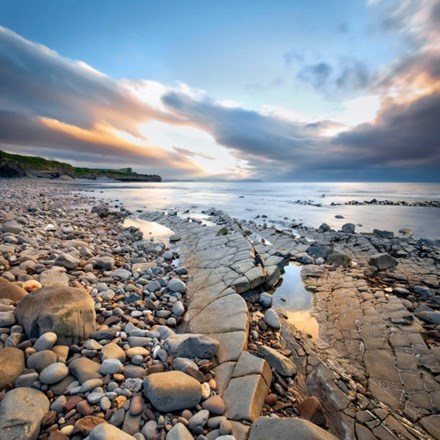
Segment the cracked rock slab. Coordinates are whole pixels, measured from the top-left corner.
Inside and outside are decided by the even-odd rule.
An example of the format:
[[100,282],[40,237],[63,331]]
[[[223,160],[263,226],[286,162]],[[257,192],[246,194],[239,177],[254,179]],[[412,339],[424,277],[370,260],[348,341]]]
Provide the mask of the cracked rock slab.
[[254,423],[250,431],[249,440],[265,440],[269,439],[284,440],[300,439],[303,440],[338,440],[335,436],[312,423],[306,420],[295,418],[284,419],[280,418],[260,417]]

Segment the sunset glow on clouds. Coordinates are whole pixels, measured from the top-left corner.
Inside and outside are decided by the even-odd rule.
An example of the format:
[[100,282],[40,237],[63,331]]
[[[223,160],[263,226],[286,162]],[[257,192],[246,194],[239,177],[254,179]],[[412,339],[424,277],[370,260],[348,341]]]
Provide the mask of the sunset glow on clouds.
[[[374,59],[374,48],[362,50],[353,58],[348,46],[341,45],[341,55],[319,59],[314,42],[301,41],[301,49],[285,51],[267,69],[267,80],[261,79],[262,71],[249,72],[240,90],[238,79],[233,78],[234,65],[224,65],[224,79],[215,71],[216,81],[207,79],[194,70],[194,83],[181,81],[178,70],[170,83],[164,64],[167,58],[153,55],[150,64],[158,70],[150,77],[123,77],[100,71],[89,63],[68,58],[69,54],[57,51],[16,34],[9,23],[0,29],[0,149],[55,158],[82,165],[106,167],[134,167],[137,171],[160,174],[166,178],[260,178],[270,180],[406,179],[435,180],[440,163],[438,115],[440,111],[440,53],[438,27],[434,25],[440,16],[440,7],[437,1],[393,1],[383,0],[361,5],[371,16],[371,23],[363,23],[362,40],[388,34],[390,49]],[[357,31],[349,31],[358,24],[355,20],[332,30],[338,38],[360,38]],[[209,68],[210,62],[187,60],[202,71]],[[265,51],[261,48],[262,70],[266,69]],[[237,65],[237,78],[248,68]],[[280,74],[273,79],[277,66]],[[161,71],[164,81],[156,78]],[[135,47],[143,54],[141,44]],[[8,8],[8,0],[0,8]]]

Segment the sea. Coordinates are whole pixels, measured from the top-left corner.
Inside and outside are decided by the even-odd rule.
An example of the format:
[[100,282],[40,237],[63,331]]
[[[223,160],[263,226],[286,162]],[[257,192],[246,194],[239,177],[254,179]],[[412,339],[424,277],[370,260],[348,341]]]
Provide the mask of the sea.
[[354,201],[386,200],[412,202],[417,201],[440,200],[440,184],[424,183],[407,183],[355,182],[351,183],[269,182],[187,182],[131,183],[99,181],[85,181],[81,184],[82,190],[95,192],[108,201],[119,200],[127,208],[134,212],[141,210],[162,210],[175,209],[179,211],[190,210],[190,214],[203,217],[203,212],[212,208],[221,209],[236,218],[250,220],[265,221],[269,224],[301,223],[306,226],[319,227],[323,222],[339,230],[344,223],[355,223],[357,232],[370,232],[374,229],[389,230],[397,234],[404,229],[410,229],[416,238],[440,239],[440,208],[372,205],[355,206],[351,205],[331,205]]

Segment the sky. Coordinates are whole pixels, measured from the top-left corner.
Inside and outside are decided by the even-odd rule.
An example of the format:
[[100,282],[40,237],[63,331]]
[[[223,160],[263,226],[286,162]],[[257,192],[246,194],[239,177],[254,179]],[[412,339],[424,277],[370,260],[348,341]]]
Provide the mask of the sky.
[[168,179],[256,179],[282,181],[440,181],[440,0],[221,0],[172,0],[160,2],[145,0],[1,0],[0,5],[0,150],[66,161],[79,166],[115,168],[131,167],[140,172],[159,174]]

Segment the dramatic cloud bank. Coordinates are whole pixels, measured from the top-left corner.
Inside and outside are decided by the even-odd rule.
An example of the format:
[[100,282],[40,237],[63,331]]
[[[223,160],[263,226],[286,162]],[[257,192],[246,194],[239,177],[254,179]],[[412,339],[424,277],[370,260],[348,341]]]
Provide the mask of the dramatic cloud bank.
[[381,32],[399,32],[411,48],[403,57],[373,73],[362,60],[351,57],[334,64],[324,60],[315,64],[305,63],[301,55],[294,51],[284,54],[285,65],[300,64],[296,77],[326,95],[349,91],[361,92],[380,101],[380,108],[374,119],[356,126],[343,125],[330,120],[304,122],[276,112],[247,109],[234,102],[214,100],[208,93],[192,89],[184,84],[165,85],[147,80],[115,80],[81,62],[70,60],[43,46],[26,40],[8,29],[0,28],[0,149],[47,156],[91,166],[133,166],[140,171],[159,173],[168,178],[253,177],[271,180],[378,180],[437,180],[440,163],[440,126],[437,121],[440,110],[440,56],[438,23],[440,7],[438,2],[405,0],[383,4],[387,19],[381,23]]

